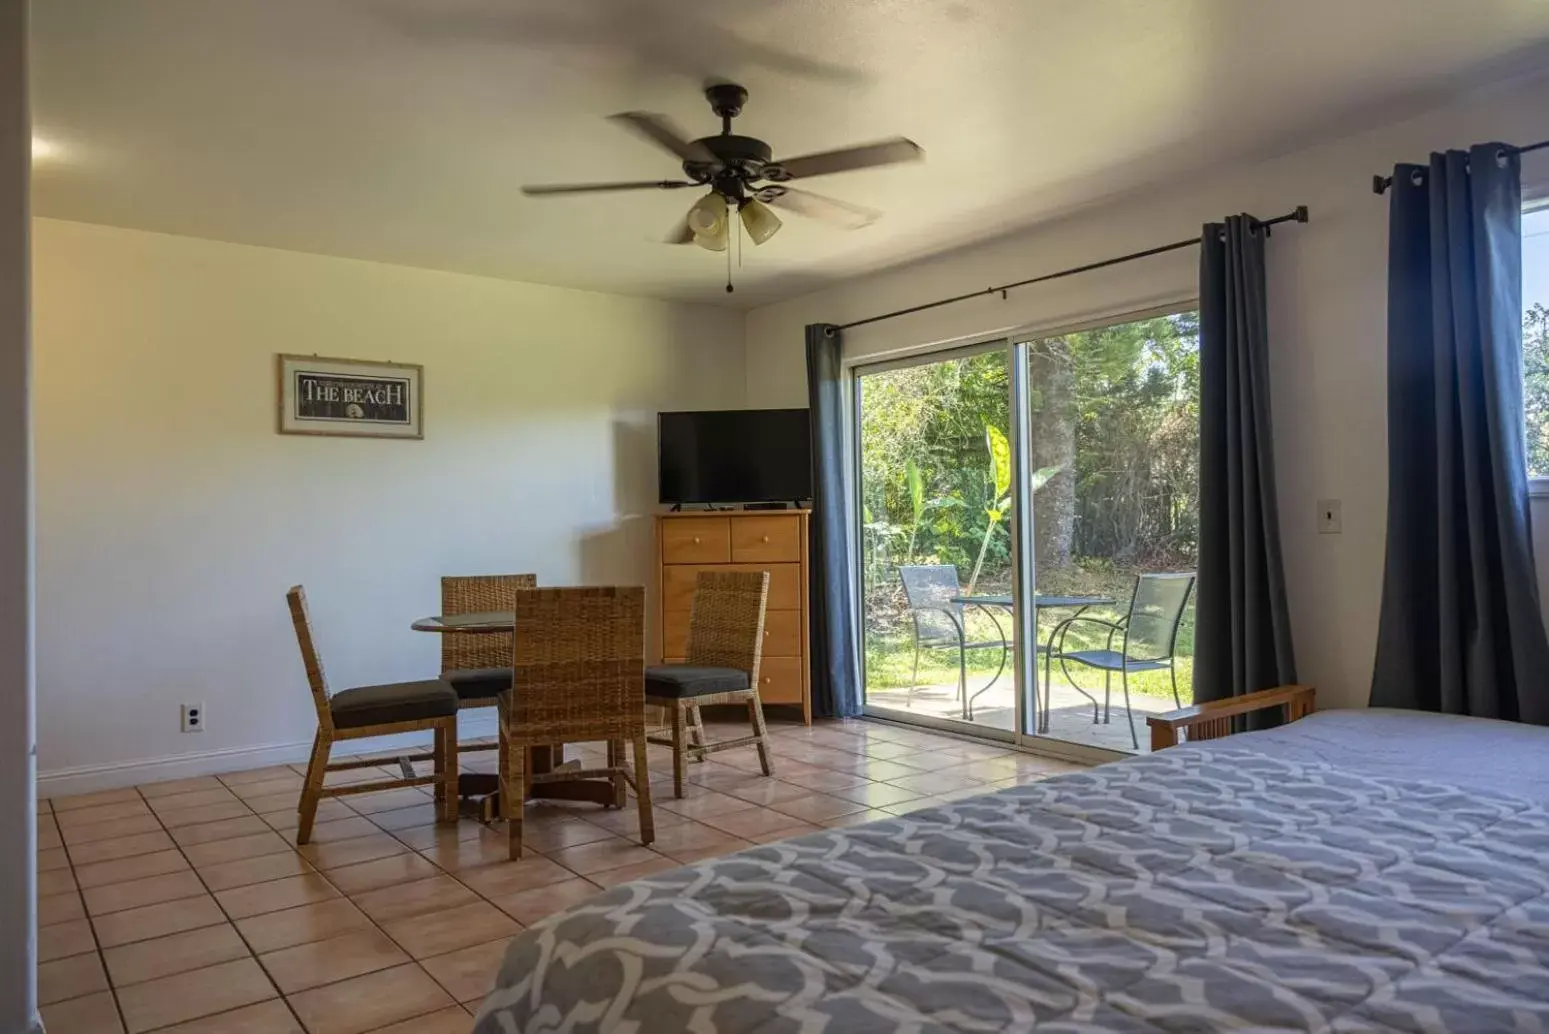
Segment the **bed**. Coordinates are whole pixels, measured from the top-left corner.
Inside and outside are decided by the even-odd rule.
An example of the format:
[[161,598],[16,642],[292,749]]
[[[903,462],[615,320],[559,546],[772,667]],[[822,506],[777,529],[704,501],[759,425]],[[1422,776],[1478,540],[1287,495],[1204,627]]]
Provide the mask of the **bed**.
[[873,824],[800,837],[640,880],[545,920],[516,938],[476,1021],[475,1034],[560,1031],[691,1032],[698,1034],[1021,1031],[1549,1031],[1549,730],[1481,720],[1376,710],[1319,712],[1277,729],[1191,744]]

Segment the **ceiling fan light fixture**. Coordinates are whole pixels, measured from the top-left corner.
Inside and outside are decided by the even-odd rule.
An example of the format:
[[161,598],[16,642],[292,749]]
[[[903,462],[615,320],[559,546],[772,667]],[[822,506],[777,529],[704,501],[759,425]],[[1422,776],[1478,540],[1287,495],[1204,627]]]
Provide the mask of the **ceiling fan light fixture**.
[[725,198],[713,190],[701,198],[692,206],[687,215],[687,224],[694,237],[694,242],[707,250],[722,251],[727,247],[728,229],[727,224],[728,210]]
[[755,245],[761,245],[771,238],[782,226],[782,222],[769,207],[756,199],[749,199],[742,203],[739,215],[744,228]]

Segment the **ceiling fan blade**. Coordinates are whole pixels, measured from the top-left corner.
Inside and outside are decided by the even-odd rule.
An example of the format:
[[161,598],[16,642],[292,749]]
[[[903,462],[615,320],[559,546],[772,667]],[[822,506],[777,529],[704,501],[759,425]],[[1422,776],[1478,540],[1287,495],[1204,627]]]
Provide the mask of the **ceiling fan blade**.
[[758,199],[772,206],[824,221],[844,229],[862,229],[881,217],[882,213],[876,210],[811,192],[781,185],[763,188],[756,193]]
[[697,185],[688,181],[665,181],[645,181],[575,184],[563,184],[529,185],[521,187],[521,192],[528,196],[546,196],[572,194],[653,189],[677,189]]
[[716,164],[716,159],[705,146],[688,138],[680,129],[664,116],[647,112],[626,112],[610,116],[611,120],[629,129],[638,135],[677,156],[680,160]]
[[774,162],[765,168],[765,178],[778,182],[793,179],[824,175],[923,159],[923,149],[906,138],[896,137],[884,141],[848,148],[795,157]]

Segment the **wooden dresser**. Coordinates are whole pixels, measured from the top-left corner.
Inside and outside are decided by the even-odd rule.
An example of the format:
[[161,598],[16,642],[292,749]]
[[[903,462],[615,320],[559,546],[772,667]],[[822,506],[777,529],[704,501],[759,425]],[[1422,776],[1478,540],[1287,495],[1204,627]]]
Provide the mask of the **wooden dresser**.
[[686,648],[692,600],[697,575],[701,570],[768,571],[770,575],[759,691],[765,705],[799,705],[805,722],[811,722],[808,617],[808,539],[810,510],[663,513],[656,518],[657,571],[660,606],[654,643],[661,659],[666,663],[682,662]]

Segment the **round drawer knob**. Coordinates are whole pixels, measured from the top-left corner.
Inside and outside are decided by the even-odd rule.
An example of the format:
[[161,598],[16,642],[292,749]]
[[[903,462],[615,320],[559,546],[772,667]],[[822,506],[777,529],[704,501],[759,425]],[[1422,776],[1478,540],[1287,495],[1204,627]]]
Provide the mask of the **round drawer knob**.
[[766,683],[766,684],[770,682],[770,677],[766,675],[762,677],[762,682]]
[[692,540],[693,544],[701,544],[701,538],[696,536]]
[[767,638],[769,634],[768,629],[763,632],[763,636]]
[[769,536],[766,535],[762,537],[762,542],[766,544],[770,542]]

